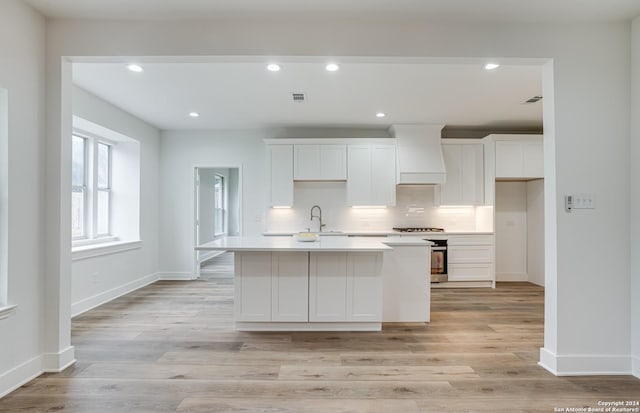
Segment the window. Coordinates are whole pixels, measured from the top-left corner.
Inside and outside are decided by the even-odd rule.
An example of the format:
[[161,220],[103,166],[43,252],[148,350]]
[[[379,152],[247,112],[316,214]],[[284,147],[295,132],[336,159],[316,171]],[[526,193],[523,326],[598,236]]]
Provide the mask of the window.
[[214,230],[216,236],[225,234],[227,232],[226,223],[227,208],[226,203],[226,185],[224,176],[216,174],[214,178]]
[[72,137],[72,235],[75,244],[99,242],[114,239],[111,230],[111,215],[112,145],[101,140],[76,133]]

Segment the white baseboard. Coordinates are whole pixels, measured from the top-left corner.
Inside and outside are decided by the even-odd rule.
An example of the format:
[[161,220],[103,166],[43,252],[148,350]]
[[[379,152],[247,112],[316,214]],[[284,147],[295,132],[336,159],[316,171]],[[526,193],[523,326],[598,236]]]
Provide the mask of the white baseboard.
[[499,282],[524,282],[528,281],[528,277],[526,273],[496,273],[496,281]]
[[637,356],[633,356],[632,359],[632,373],[635,377],[640,378],[640,357]]
[[160,272],[158,273],[157,273],[159,281],[160,280],[172,280],[176,281],[187,280],[193,280],[198,278],[196,277],[195,277],[193,273],[189,272]]
[[43,373],[43,361],[42,356],[37,356],[19,365],[0,375],[0,399],[25,384],[39,376]]
[[76,362],[75,357],[75,350],[74,346],[69,346],[64,350],[60,352],[56,353],[44,353],[42,357],[43,361],[43,371],[53,373],[61,372]]
[[147,275],[122,285],[76,302],[71,304],[71,311],[72,317],[74,317],[114,299],[157,281],[160,278],[158,272],[153,274]]
[[598,375],[628,375],[632,374],[632,360],[631,356],[621,355],[558,355],[551,352],[544,348],[541,348],[539,365],[557,376],[575,376]]

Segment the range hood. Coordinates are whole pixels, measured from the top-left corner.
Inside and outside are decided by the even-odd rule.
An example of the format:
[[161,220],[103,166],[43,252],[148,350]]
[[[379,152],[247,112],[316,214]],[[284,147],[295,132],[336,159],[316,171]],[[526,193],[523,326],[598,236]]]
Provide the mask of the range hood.
[[392,136],[396,138],[398,160],[397,173],[397,184],[443,184],[446,179],[446,172],[441,143],[441,131],[444,125],[413,124],[401,124],[392,126],[389,130]]

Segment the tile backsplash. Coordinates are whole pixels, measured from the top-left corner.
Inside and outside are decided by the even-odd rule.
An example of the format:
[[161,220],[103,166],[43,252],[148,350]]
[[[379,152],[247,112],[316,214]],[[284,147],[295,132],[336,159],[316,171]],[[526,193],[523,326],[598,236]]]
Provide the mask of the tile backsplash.
[[322,209],[324,230],[363,231],[389,230],[393,227],[440,227],[453,232],[493,231],[493,207],[439,207],[435,205],[434,198],[435,185],[409,185],[396,187],[396,206],[376,209],[346,207],[346,184],[342,182],[296,182],[294,192],[295,203],[291,209],[271,209],[267,210],[266,231],[271,232],[301,231],[310,228],[312,232],[318,230],[318,219],[310,220],[310,210],[313,205],[319,205]]

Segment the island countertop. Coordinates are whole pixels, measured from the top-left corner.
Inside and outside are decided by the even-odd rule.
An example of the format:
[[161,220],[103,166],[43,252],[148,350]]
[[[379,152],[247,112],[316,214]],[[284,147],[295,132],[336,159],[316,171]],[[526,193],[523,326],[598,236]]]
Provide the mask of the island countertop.
[[225,237],[197,246],[195,250],[206,251],[298,251],[303,252],[307,251],[334,252],[342,251],[347,252],[368,252],[392,250],[392,248],[384,243],[382,239],[368,238],[346,237],[320,237],[318,241],[308,242],[297,241],[294,237],[275,237],[260,236],[256,237]]

